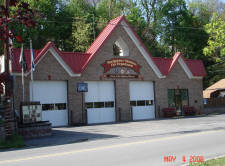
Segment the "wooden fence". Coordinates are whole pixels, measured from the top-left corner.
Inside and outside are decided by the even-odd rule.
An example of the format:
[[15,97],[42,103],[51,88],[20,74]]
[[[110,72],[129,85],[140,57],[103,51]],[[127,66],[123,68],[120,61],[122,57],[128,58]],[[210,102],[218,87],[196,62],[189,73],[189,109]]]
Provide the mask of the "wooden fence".
[[225,97],[221,98],[213,98],[207,99],[206,104],[205,103],[204,107],[225,107]]

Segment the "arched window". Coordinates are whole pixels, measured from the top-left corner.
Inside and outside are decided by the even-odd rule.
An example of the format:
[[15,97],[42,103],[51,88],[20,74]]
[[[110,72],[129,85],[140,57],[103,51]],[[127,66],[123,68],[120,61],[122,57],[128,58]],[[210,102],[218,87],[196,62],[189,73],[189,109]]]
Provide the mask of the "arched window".
[[114,56],[129,56],[129,49],[127,45],[122,38],[119,38],[113,45],[113,52]]

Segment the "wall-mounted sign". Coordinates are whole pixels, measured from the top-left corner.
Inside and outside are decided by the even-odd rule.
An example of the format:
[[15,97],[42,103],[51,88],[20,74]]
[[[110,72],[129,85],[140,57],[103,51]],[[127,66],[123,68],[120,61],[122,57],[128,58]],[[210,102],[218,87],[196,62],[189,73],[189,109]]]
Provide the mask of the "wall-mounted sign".
[[134,61],[129,59],[119,58],[114,58],[109,60],[108,60],[103,64],[102,65],[104,68],[104,73],[105,73],[111,69],[112,68],[120,67],[124,67],[133,69],[136,73],[140,73],[140,70],[141,66]]
[[77,83],[77,92],[88,92],[88,84],[86,83]]
[[104,74],[104,78],[132,78],[130,79],[138,78],[142,78],[140,74],[139,75],[135,74]]

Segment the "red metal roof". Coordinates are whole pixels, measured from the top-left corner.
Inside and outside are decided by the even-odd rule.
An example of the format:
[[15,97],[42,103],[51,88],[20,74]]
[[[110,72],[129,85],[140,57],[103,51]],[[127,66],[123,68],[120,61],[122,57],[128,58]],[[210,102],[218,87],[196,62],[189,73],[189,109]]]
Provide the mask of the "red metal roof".
[[203,62],[200,60],[185,59],[186,64],[194,76],[206,76],[206,73]]
[[206,72],[204,66],[204,65],[201,60],[197,60],[187,59],[183,58],[180,52],[176,52],[173,58],[169,58],[153,57],[153,59],[155,63],[163,75],[168,75],[170,73],[177,62],[180,56],[182,58],[188,67],[191,72],[193,76],[206,76]]
[[[19,63],[21,49],[19,47],[18,49],[14,48],[13,51],[13,56],[12,67],[12,71],[17,73],[21,72],[21,67]],[[24,51],[24,55],[25,59],[28,69],[29,71],[30,69],[30,63],[31,65],[30,60],[31,62],[30,50],[26,49],[22,50]],[[34,59],[36,59],[39,54],[41,50],[34,50]]]
[[[84,65],[89,57],[90,57],[90,54],[83,53],[69,52],[62,52],[58,50],[52,42],[48,42],[43,48],[42,50],[34,50],[34,54],[35,64],[39,61],[42,56],[47,52],[49,48],[53,47],[54,49],[63,60],[70,68],[75,74],[80,74],[81,72],[84,67]],[[21,72],[21,67],[19,63],[21,49],[13,49],[14,59],[12,66],[13,72]],[[26,49],[24,49],[24,54],[26,63],[28,67],[28,71],[30,71],[31,62],[30,61],[30,50]]]
[[73,72],[77,74],[82,72],[84,70],[85,66],[85,65],[91,54],[82,53],[74,52],[61,52],[60,57],[61,55],[61,57],[72,70]]
[[[35,63],[37,63],[44,54],[51,48],[53,48],[58,54],[62,59],[75,74],[79,74],[83,72],[88,64],[91,60],[96,54],[110,36],[112,33],[121,22],[121,21],[125,21],[128,26],[137,38],[139,41],[141,45],[145,50],[149,56],[156,65],[162,74],[163,75],[168,75],[175,65],[180,57],[182,58],[194,76],[205,76],[206,74],[204,66],[201,60],[196,60],[184,59],[179,51],[172,57],[174,58],[166,58],[152,57],[149,52],[146,48],[141,40],[134,30],[130,25],[126,19],[125,16],[120,16],[110,21],[106,27],[103,30],[92,44],[85,53],[67,52],[63,52],[57,49],[53,43],[52,42],[48,42],[41,50],[34,50]],[[19,64],[20,49],[14,49],[14,60],[12,64],[13,72],[21,72],[21,68]],[[26,61],[28,65],[28,70],[30,70],[30,51],[25,49],[24,48],[24,53]]]
[[153,59],[156,65],[163,75],[168,75],[169,73],[169,69],[171,65],[172,61],[172,59],[166,58],[157,57],[153,57]]

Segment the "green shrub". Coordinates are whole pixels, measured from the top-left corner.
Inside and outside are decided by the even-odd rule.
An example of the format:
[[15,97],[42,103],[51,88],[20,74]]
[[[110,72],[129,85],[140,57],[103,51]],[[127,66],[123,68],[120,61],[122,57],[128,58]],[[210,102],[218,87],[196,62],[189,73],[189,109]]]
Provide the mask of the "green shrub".
[[0,139],[0,149],[15,148],[19,148],[24,147],[24,141],[22,136],[14,135],[9,138],[6,138],[8,139],[1,141]]
[[0,124],[3,124],[4,122],[0,117]]

